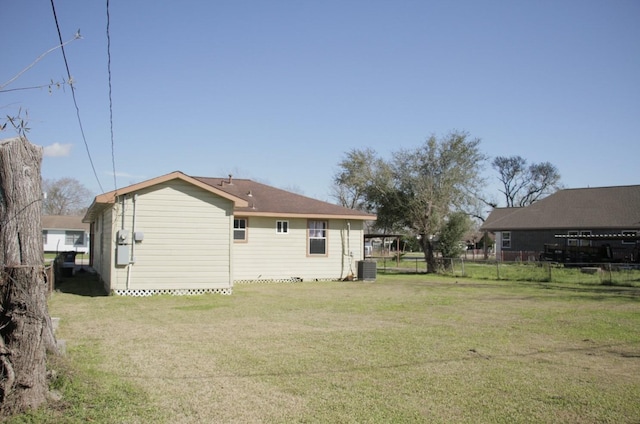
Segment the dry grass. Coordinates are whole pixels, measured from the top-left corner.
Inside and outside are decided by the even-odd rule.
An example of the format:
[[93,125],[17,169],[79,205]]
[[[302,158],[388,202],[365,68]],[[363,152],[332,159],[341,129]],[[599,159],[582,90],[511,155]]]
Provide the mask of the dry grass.
[[[139,403],[136,393],[142,394],[146,406],[124,409],[121,422],[163,421],[184,423],[397,422],[467,423],[496,422],[638,423],[640,419],[640,296],[638,289],[626,288],[543,285],[530,283],[427,281],[424,276],[378,276],[378,282],[262,284],[236,286],[232,296],[157,297],[149,298],[94,297],[62,292],[55,293],[50,301],[51,314],[62,318],[58,336],[67,342],[69,360],[97,385],[112,393],[124,385]],[[58,417],[58,421],[77,422],[90,421],[70,409]],[[66,290],[96,294],[74,281]],[[95,422],[114,422],[98,413],[90,417]]]

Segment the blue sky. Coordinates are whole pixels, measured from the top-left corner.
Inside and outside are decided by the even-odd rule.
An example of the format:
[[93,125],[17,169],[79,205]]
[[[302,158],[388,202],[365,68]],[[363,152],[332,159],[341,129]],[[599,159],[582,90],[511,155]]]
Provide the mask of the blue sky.
[[[640,0],[474,0],[208,1],[110,1],[111,70],[112,74],[114,184],[107,67],[106,1],[55,0],[63,41],[71,40],[78,29],[83,37],[65,47],[87,143],[100,184],[91,169],[69,88],[0,92],[1,116],[29,110],[30,142],[47,147],[42,169],[43,178],[75,177],[93,191],[109,190],[178,170],[194,176],[227,176],[249,178],[324,200],[330,200],[332,178],[345,151],[369,146],[385,157],[398,149],[416,147],[432,134],[439,136],[458,129],[483,140],[479,148],[489,157],[519,155],[531,162],[549,161],[558,167],[566,188],[640,184]],[[3,0],[0,27],[3,44],[0,84],[4,84],[59,41],[49,0]],[[66,72],[61,51],[56,49],[4,90],[64,80]],[[488,192],[499,200],[496,173],[487,166]],[[14,135],[6,130],[0,138]]]

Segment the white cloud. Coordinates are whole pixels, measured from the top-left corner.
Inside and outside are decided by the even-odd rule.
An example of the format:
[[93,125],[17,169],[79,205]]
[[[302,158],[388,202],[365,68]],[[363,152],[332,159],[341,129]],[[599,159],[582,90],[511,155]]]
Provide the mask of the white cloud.
[[71,143],[65,144],[61,144],[56,142],[48,146],[44,146],[44,150],[43,152],[45,157],[60,157],[69,156],[71,151],[72,145]]

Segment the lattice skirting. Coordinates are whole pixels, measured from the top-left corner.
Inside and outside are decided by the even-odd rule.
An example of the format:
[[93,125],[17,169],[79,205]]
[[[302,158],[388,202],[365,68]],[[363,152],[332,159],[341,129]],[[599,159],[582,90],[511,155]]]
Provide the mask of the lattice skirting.
[[[232,288],[219,288],[215,289],[151,289],[147,290],[123,289],[112,290],[115,295],[123,296],[144,297],[159,295],[175,295],[179,296],[190,295],[215,294],[230,295],[232,294]],[[276,283],[289,283],[312,282],[332,282],[341,281],[334,278],[314,279],[308,279],[304,280],[298,277],[291,277],[293,278],[279,279],[265,279],[243,280],[238,280],[234,281],[234,284]]]
[[116,295],[124,296],[143,297],[158,295],[176,295],[180,296],[189,295],[215,294],[230,295],[232,294],[232,288],[220,288],[216,289],[165,289],[143,290],[115,290],[112,292]]
[[276,279],[257,279],[239,280],[235,280],[233,284],[241,284],[280,283],[289,283],[312,282],[331,282],[342,281],[334,278],[323,278],[303,279],[299,277],[290,277],[292,278]]

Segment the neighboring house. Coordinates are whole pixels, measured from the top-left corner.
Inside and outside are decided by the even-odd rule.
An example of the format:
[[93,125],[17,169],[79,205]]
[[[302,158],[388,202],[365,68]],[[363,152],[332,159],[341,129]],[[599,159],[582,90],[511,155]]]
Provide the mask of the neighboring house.
[[83,222],[83,217],[79,216],[47,215],[43,215],[41,218],[44,252],[51,253],[65,252],[72,251],[85,254],[89,252],[89,224]]
[[191,177],[179,171],[97,196],[83,219],[91,225],[91,258],[93,267],[101,277],[107,290],[124,295],[147,295],[161,293],[191,294],[211,292],[230,294],[234,283],[242,281],[307,281],[344,279],[357,273],[357,261],[364,259],[364,222],[375,216],[306,197],[246,179]]
[[544,249],[544,244],[556,244],[560,247],[590,246],[597,247],[609,245],[613,256],[613,260],[638,262],[638,240],[640,233],[640,185],[571,189],[561,190],[526,207],[516,208],[495,208],[480,229],[495,234],[496,244],[496,257],[506,260],[536,258]]

